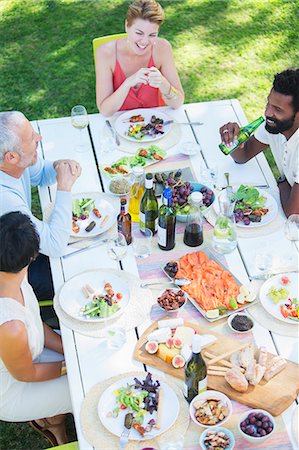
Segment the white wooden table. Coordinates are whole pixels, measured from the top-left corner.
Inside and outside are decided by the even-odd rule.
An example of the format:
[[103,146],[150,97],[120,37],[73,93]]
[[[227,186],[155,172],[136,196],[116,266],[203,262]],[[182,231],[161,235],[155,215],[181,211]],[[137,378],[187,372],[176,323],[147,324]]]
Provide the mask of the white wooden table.
[[[200,165],[211,164],[216,160],[219,170],[219,185],[225,185],[224,172],[229,172],[231,183],[245,182],[268,186],[277,189],[272,173],[263,154],[259,155],[245,165],[236,165],[231,158],[224,156],[218,148],[220,126],[229,121],[236,121],[243,126],[248,122],[237,99],[185,105],[175,111],[168,108],[162,109],[180,123],[187,120],[204,122],[202,126],[182,126],[182,139],[168,151],[169,155],[178,153],[182,142],[196,140],[201,146],[201,153],[192,157],[192,166],[198,180],[200,176]],[[79,420],[81,403],[89,389],[101,380],[133,370],[143,370],[143,365],[132,359],[133,350],[137,339],[134,329],[127,334],[127,341],[121,351],[111,352],[102,341],[79,334],[61,325],[61,329],[68,372],[68,377],[80,450],[92,450],[82,433]],[[101,163],[103,156],[100,151],[100,138],[105,119],[99,114],[89,115],[90,127],[82,131],[87,149],[84,153],[74,152],[75,144],[78,139],[78,131],[71,126],[69,118],[34,121],[34,126],[44,137],[39,150],[46,159],[54,160],[64,158],[76,159],[82,165],[82,174],[73,187],[73,193],[96,191],[101,192],[107,188],[107,180],[101,179],[97,171],[96,162]],[[64,258],[51,259],[51,265],[55,291],[59,289],[66,280],[83,271],[97,268],[120,269],[120,265],[107,256],[104,245]],[[226,257],[229,268],[241,282],[247,282],[253,266],[254,256],[265,245],[265,237],[254,239],[239,238],[237,249]],[[298,340],[277,335],[256,323],[254,335],[257,345],[265,345],[268,351],[279,354],[288,359],[298,362]],[[271,243],[276,255],[289,254],[298,259],[298,248],[284,237],[283,229],[267,237],[267,241]],[[123,270],[138,276],[137,266],[130,246],[128,253],[122,262]],[[290,427],[292,413],[297,406],[295,402],[283,415],[294,449],[299,448],[293,438]],[[55,186],[40,190],[41,205],[43,209],[55,195]],[[149,319],[136,330],[140,336],[150,323]],[[113,157],[115,159],[125,154],[115,150]]]

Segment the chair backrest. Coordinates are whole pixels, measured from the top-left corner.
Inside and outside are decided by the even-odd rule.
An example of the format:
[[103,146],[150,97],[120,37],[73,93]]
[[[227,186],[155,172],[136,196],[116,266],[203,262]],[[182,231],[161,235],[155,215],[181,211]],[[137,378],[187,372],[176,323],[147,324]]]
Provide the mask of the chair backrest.
[[109,40],[114,40],[127,36],[127,33],[119,33],[121,34],[116,34],[104,36],[93,39],[92,44],[93,42],[93,48],[94,60],[95,65],[96,63],[96,49],[101,45],[106,42],[111,41]]
[[51,446],[51,449],[47,449],[49,450],[55,449],[64,450],[79,450],[79,446],[77,441],[74,442],[68,443],[63,445],[52,447]]

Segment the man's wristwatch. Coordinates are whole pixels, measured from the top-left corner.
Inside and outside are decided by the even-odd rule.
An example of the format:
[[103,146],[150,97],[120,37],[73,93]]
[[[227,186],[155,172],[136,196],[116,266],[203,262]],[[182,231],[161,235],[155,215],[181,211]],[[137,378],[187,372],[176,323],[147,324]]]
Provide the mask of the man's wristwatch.
[[286,179],[285,175],[282,175],[278,177],[277,181],[277,185],[280,185],[278,184],[282,183],[286,181]]

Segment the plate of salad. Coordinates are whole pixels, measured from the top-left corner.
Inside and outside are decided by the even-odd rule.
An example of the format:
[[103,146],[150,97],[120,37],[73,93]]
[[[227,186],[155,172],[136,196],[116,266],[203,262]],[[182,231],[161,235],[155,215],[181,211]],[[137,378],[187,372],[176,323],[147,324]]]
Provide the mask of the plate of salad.
[[154,144],[149,146],[141,147],[136,151],[135,156],[125,156],[119,159],[110,165],[103,165],[100,167],[102,171],[106,175],[111,178],[116,177],[129,175],[132,171],[133,167],[138,166],[146,167],[147,166],[158,162],[165,159],[167,156],[167,152]]
[[259,294],[261,303],[267,312],[277,319],[284,322],[295,325],[299,325],[299,307],[298,284],[298,273],[286,273],[284,274],[274,276],[265,281],[265,282],[262,286]]
[[73,237],[82,238],[93,237],[107,231],[115,222],[117,218],[117,212],[109,202],[104,199],[99,193],[92,192],[73,194],[72,199],[72,229],[71,236]]
[[125,422],[130,428],[129,440],[139,441],[153,438],[165,432],[173,425],[177,418],[179,413],[179,402],[176,394],[172,388],[166,383],[151,375],[151,373],[141,373],[136,376],[127,376],[112,384],[105,390],[100,398],[98,405],[98,415],[104,427],[113,434],[120,437],[124,429]]
[[120,136],[130,141],[137,142],[151,142],[160,139],[168,134],[171,129],[173,121],[170,117],[161,111],[158,111],[154,109],[138,109],[125,112],[117,118],[114,125],[117,132]]
[[[248,185],[242,185],[237,186],[233,186],[234,197],[235,201],[234,213],[235,217],[236,225],[243,228],[249,227],[252,228],[256,228],[270,223],[276,216],[278,212],[278,208],[276,200],[273,197],[267,190],[261,189]],[[219,206],[218,202],[214,202],[214,207],[217,214],[219,213]]]
[[121,315],[127,307],[130,301],[130,289],[128,283],[121,278],[106,271],[94,270],[80,273],[67,281],[63,286],[59,294],[59,300],[61,308],[71,317],[82,322],[104,322],[111,319],[114,319]]

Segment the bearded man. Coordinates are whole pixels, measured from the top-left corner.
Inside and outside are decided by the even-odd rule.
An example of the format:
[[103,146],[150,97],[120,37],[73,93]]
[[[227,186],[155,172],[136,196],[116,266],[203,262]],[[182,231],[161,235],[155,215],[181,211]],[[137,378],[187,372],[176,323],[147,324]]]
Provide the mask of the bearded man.
[[[292,214],[299,214],[299,69],[289,69],[275,75],[273,85],[269,95],[265,111],[265,123],[260,126],[249,140],[235,151],[231,155],[236,163],[244,163],[246,162],[270,146],[272,152],[276,163],[282,175],[277,180],[282,207],[287,217]],[[239,124],[230,122],[220,127],[220,133],[223,144],[230,146],[237,136],[240,129]]]

